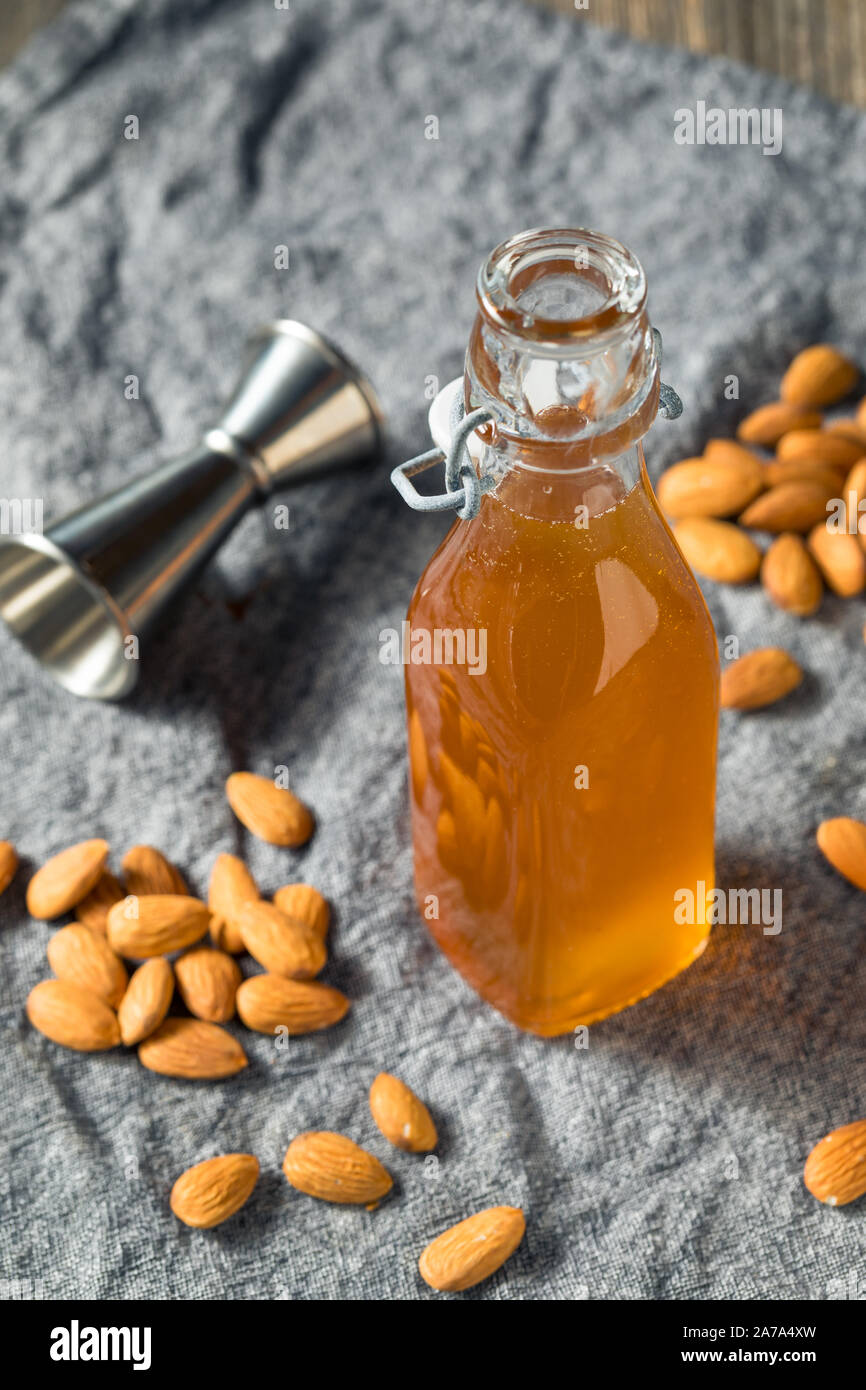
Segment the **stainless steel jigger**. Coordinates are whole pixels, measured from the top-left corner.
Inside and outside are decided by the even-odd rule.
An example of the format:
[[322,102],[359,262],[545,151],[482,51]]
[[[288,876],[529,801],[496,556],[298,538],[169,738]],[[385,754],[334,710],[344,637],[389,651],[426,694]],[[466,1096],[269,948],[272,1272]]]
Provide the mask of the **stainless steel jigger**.
[[66,517],[43,533],[0,537],[0,616],[23,644],[63,686],[77,695],[100,699],[120,699],[135,687],[140,667],[131,638],[145,640],[172,601],[216,551],[242,516],[271,492],[345,467],[374,462],[382,451],[382,413],[374,392],[364,377],[336,348],[303,323],[286,320],[266,325],[249,341],[246,367],[218,423],[195,449]]

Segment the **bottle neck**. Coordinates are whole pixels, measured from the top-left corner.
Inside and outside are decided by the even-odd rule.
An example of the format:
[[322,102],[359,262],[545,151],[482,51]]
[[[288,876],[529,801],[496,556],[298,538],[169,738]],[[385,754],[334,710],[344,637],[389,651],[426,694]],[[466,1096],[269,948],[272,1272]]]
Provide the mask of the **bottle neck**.
[[622,504],[636,488],[648,489],[642,446],[640,442],[613,458],[594,459],[575,469],[545,469],[526,465],[520,460],[504,463],[501,452],[489,447],[485,448],[481,463],[482,472],[492,471],[498,478],[496,485],[485,497],[480,514],[483,519],[486,509],[506,508],[523,516],[551,522],[567,522],[588,527],[592,521]]
[[659,366],[647,313],[645,276],[637,260],[616,241],[585,230],[556,230],[524,233],[497,247],[480,270],[477,289],[478,311],[466,358],[465,397],[467,411],[483,405],[495,418],[478,433],[485,447],[485,465],[503,471],[513,468],[566,475],[578,470],[617,467],[637,478],[642,460],[636,446],[652,423],[658,408]]

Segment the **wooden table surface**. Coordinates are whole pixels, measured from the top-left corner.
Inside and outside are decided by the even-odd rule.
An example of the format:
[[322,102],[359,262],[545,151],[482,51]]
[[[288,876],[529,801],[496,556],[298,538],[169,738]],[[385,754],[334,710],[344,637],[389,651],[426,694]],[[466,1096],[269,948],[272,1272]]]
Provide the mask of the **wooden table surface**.
[[[595,23],[653,41],[683,46],[698,52],[723,54],[809,85],[834,99],[866,107],[866,0],[528,0],[534,4],[564,13],[578,23]],[[63,6],[66,0],[3,0],[0,16],[0,65],[10,60],[34,29],[51,19]]]
[[50,20],[63,8],[65,0],[4,0],[0,9],[0,65],[6,65],[19,50],[33,31]]
[[693,51],[724,55],[805,84],[838,101],[866,107],[866,0],[529,0],[537,5],[570,15],[580,22],[591,22],[628,32],[638,38],[689,48]]

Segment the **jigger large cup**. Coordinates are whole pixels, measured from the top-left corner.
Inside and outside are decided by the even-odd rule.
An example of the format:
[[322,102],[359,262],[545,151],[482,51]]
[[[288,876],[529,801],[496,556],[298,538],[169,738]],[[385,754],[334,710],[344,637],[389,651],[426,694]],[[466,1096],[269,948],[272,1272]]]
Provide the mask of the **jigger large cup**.
[[63,686],[77,695],[101,699],[120,699],[133,689],[141,669],[132,636],[144,642],[173,600],[217,550],[241,517],[272,491],[349,466],[374,462],[382,452],[382,414],[374,392],[360,372],[312,328],[286,319],[265,326],[249,341],[246,367],[216,427],[205,434],[199,446],[57,522],[44,532],[0,537],[0,616],[23,644]]

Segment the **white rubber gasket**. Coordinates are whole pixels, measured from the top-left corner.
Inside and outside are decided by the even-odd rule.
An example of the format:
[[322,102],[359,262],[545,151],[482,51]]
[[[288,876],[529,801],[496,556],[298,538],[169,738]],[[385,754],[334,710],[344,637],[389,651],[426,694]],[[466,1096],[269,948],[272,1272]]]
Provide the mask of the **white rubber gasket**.
[[[435,445],[447,454],[451,441],[451,427],[452,411],[455,399],[464,391],[464,380],[462,376],[453,380],[441,389],[431,404],[428,414],[428,421],[431,436]],[[467,445],[468,451],[474,462],[480,463],[483,453],[483,446],[474,433],[468,437]]]

